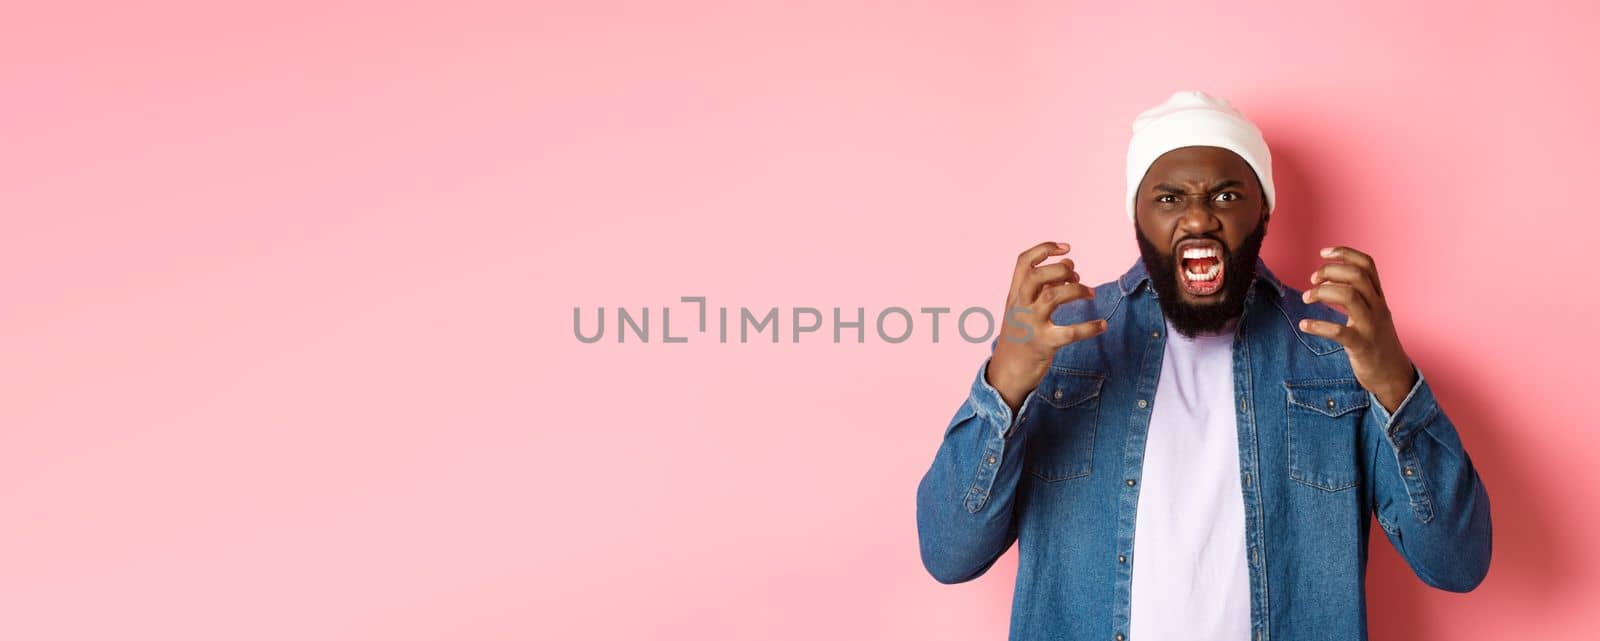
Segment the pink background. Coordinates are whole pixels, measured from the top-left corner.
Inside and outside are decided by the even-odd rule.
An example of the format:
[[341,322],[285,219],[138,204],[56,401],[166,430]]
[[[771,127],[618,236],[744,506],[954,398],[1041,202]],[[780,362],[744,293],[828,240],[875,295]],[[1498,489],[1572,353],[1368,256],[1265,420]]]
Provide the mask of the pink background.
[[683,307],[678,296],[706,295],[714,307],[1001,306],[1015,253],[1040,240],[1068,240],[1086,281],[1114,279],[1138,254],[1119,201],[1130,119],[1177,88],[1225,95],[1262,125],[1276,155],[1280,206],[1264,254],[1278,274],[1303,289],[1322,244],[1347,243],[1376,255],[1404,343],[1458,426],[1493,498],[1496,548],[1488,581],[1465,596],[1426,589],[1379,536],[1369,572],[1373,639],[1592,638],[1600,601],[1594,361],[1597,110],[1596,10],[1588,3],[1369,3],[1270,3],[948,3],[895,6],[863,3],[266,3],[223,9],[212,3],[12,3],[0,15],[0,295],[0,637],[8,639],[1001,639],[1007,629],[1016,551],[976,582],[939,586],[919,565],[913,491],[987,347],[919,332],[906,344],[756,343],[580,344],[571,333],[573,306]]

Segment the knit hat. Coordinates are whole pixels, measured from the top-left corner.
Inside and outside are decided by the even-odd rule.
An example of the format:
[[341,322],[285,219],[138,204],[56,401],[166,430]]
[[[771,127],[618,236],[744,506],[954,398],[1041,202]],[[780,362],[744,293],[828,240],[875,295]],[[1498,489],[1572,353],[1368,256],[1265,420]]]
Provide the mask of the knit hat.
[[1260,130],[1228,102],[1200,91],[1178,91],[1163,103],[1141,113],[1133,122],[1133,133],[1127,153],[1127,179],[1125,203],[1130,221],[1134,219],[1134,202],[1138,188],[1151,164],[1163,154],[1174,149],[1191,146],[1212,146],[1227,149],[1237,154],[1251,166],[1262,186],[1269,213],[1275,205],[1270,152]]

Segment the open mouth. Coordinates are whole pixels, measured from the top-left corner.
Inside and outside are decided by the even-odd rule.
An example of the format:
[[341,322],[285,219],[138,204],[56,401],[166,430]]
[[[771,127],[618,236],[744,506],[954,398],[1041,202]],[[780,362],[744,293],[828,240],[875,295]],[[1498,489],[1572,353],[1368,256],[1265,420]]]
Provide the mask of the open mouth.
[[1222,256],[1222,245],[1214,241],[1195,241],[1181,244],[1178,249],[1179,272],[1183,287],[1190,295],[1205,296],[1214,294],[1221,289],[1224,277],[1224,262]]

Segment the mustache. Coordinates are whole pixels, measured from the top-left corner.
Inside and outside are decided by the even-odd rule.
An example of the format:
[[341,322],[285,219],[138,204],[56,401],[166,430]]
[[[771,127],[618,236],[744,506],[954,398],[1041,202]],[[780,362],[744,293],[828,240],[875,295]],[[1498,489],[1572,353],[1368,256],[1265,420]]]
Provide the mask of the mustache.
[[1184,243],[1192,241],[1199,241],[1203,240],[1216,242],[1221,248],[1222,254],[1227,255],[1233,253],[1232,248],[1230,248],[1225,240],[1211,236],[1192,236],[1179,239],[1170,246],[1169,254],[1176,254],[1178,247]]

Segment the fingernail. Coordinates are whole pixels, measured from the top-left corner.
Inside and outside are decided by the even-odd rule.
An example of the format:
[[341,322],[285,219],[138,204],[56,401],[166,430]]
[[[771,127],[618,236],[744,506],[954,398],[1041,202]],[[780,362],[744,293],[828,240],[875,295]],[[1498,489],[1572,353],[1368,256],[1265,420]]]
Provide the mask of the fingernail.
[[1310,278],[1310,282],[1315,283],[1317,282],[1317,277],[1318,273],[1314,271]]
[[1334,252],[1334,248],[1330,247],[1323,247],[1320,252],[1323,257],[1331,257]]

